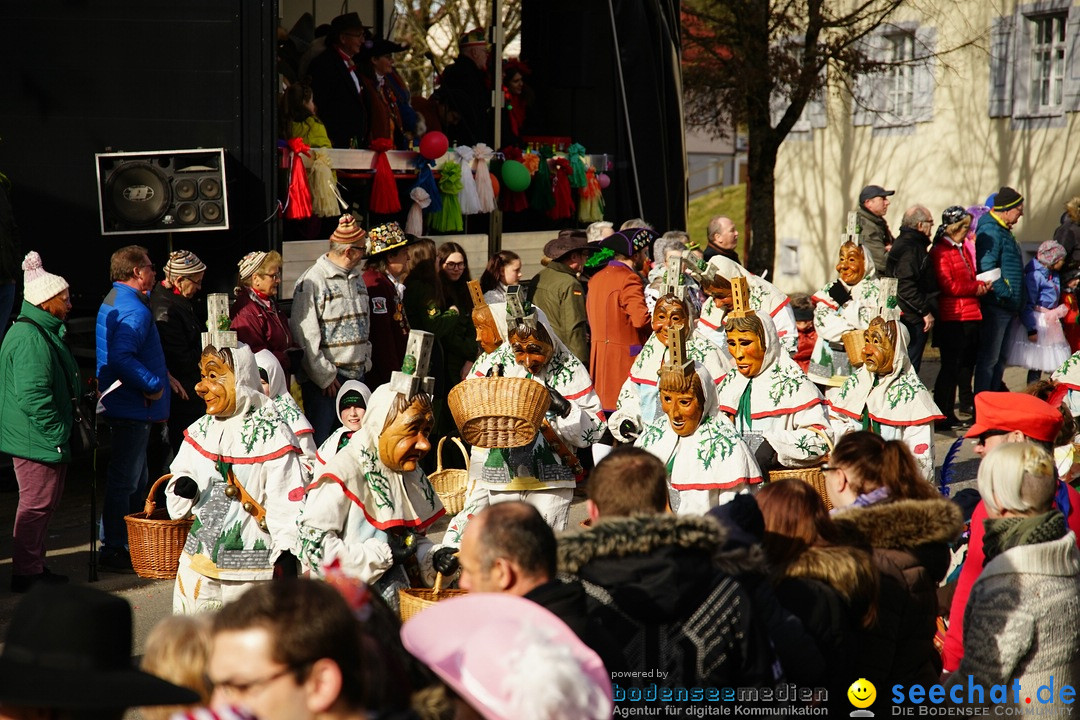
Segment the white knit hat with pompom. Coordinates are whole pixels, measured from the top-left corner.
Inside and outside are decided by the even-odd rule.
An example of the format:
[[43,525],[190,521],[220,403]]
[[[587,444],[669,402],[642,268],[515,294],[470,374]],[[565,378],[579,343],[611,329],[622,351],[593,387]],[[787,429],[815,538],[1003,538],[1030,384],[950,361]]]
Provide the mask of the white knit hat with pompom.
[[22,265],[24,272],[24,300],[36,306],[41,304],[69,288],[68,282],[62,277],[46,272],[43,267],[41,257],[37,252],[32,251],[26,255]]

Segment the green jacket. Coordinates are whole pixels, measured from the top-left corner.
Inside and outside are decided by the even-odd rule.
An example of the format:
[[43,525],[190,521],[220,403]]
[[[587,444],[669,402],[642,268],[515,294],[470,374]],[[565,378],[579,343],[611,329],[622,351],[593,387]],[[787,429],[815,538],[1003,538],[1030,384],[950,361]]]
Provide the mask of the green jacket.
[[572,270],[561,262],[553,261],[536,276],[532,300],[533,304],[543,310],[556,334],[573,354],[588,367],[590,357],[587,315],[583,287]]
[[[49,347],[37,328],[26,322],[15,322],[6,334],[0,347],[0,450],[13,456],[40,462],[71,462],[69,440],[73,424],[72,391],[78,388],[78,369],[74,358],[62,340],[66,330],[61,320],[24,300],[19,317],[31,319],[44,329],[53,347]],[[68,377],[76,384],[74,389],[69,384]],[[66,371],[57,362],[65,363]]]

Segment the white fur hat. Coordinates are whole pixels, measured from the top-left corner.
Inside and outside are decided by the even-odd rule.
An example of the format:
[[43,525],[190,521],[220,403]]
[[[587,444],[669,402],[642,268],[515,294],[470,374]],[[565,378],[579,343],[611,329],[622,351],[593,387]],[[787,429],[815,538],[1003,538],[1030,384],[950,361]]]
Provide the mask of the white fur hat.
[[46,272],[43,267],[41,257],[37,252],[32,251],[26,255],[22,265],[24,272],[24,300],[34,305],[39,305],[69,288],[69,284],[64,278]]

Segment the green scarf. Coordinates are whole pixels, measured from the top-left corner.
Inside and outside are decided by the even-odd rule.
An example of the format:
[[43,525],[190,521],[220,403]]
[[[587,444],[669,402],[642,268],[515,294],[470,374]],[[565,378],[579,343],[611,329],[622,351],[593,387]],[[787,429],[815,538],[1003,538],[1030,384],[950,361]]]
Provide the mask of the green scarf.
[[736,418],[739,422],[739,432],[746,432],[752,430],[751,398],[752,378],[748,382],[740,398],[737,409]]
[[983,542],[984,558],[984,565],[1002,552],[1015,547],[1052,541],[1062,538],[1068,530],[1064,516],[1060,511],[1055,509],[1039,515],[988,519],[984,520],[985,534]]
[[[881,428],[880,423],[872,419],[869,414],[868,405],[864,405],[864,408],[862,416],[862,429],[867,430],[879,435],[881,434]],[[874,374],[872,389],[877,387],[880,377],[876,374]]]

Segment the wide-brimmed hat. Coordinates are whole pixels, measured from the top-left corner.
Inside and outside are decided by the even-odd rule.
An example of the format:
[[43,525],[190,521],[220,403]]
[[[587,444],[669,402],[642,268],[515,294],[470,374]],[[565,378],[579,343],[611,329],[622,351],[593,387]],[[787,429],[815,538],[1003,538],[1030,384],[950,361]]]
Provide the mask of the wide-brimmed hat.
[[346,31],[362,32],[370,36],[370,28],[364,25],[357,12],[350,12],[333,18],[330,24],[332,34],[337,36]]
[[375,227],[368,232],[368,242],[367,257],[371,259],[415,244],[420,239],[415,236],[407,235],[397,222],[391,221]]
[[405,51],[410,48],[406,45],[399,44],[382,38],[377,38],[372,40],[366,41],[360,51],[360,56],[368,59]]
[[132,662],[132,611],[126,600],[87,586],[54,586],[38,585],[20,602],[14,611],[0,658],[0,704],[15,706],[92,710],[195,703],[199,701],[197,693],[136,669]]
[[546,243],[543,249],[543,254],[552,260],[557,261],[568,254],[577,251],[591,252],[599,248],[588,243],[586,232],[579,230],[562,230],[556,238]]

